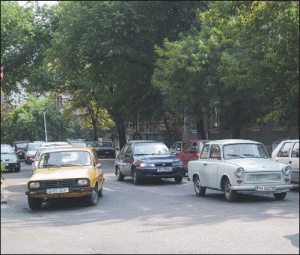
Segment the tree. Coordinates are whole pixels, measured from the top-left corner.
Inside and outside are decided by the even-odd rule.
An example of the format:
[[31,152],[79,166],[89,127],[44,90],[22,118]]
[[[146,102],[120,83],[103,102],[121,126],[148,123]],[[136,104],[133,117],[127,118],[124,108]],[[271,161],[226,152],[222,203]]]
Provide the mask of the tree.
[[2,124],[1,133],[1,138],[2,142],[11,144],[17,140],[28,140],[32,141],[37,140],[45,140],[44,117],[44,110],[46,111],[47,139],[49,141],[53,141],[66,140],[68,137],[68,133],[67,129],[69,126],[69,121],[63,120],[62,115],[57,105],[56,100],[49,98],[40,99],[38,98],[30,97],[28,101],[20,106],[15,108],[13,112],[9,116],[6,122]]

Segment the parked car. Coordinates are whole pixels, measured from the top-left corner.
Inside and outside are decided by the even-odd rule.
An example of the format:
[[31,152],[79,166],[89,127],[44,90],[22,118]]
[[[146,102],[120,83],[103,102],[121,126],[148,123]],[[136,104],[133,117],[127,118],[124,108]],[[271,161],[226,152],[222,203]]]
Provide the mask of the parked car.
[[20,159],[24,159],[25,157],[25,153],[27,149],[27,144],[31,142],[28,140],[25,141],[15,141],[13,144],[13,148],[16,152],[16,153]]
[[35,156],[33,160],[32,168],[32,172],[34,172],[38,164],[39,156],[40,158],[41,153],[47,149],[55,147],[73,147],[67,142],[46,142],[48,143],[43,143],[37,150]]
[[237,139],[222,140],[212,141],[205,144],[200,156],[200,160],[191,161],[188,163],[189,171],[189,180],[193,180],[195,192],[199,197],[204,196],[207,188],[219,190],[223,191],[226,200],[231,202],[236,199],[237,192],[260,194],[272,193],[276,199],[280,200],[285,198],[287,192],[294,186],[290,183],[292,170],[290,166],[275,161],[269,158],[268,152],[263,144],[256,141]]
[[181,141],[178,141],[174,143],[170,148],[170,153],[172,154],[176,154],[180,152],[182,150],[186,143]]
[[95,142],[90,141],[86,141],[86,146],[88,147],[92,147],[93,149],[93,143]]
[[125,176],[129,176],[133,178],[134,184],[138,184],[144,178],[174,178],[176,183],[181,183],[184,173],[184,169],[182,163],[180,159],[174,155],[171,155],[169,149],[163,142],[141,140],[139,141],[131,141],[126,143],[120,152],[116,157],[114,166],[118,181],[123,181]]
[[1,144],[1,164],[3,164],[4,165],[6,170],[11,171],[20,172],[20,160],[15,151],[10,144]]
[[272,159],[289,165],[291,166],[292,170],[291,182],[299,185],[299,139],[296,139],[292,140],[285,140],[278,144],[277,146],[272,153]]
[[99,158],[101,156],[106,156],[108,159],[108,157],[115,158],[116,154],[116,153],[113,142],[109,141],[94,141],[93,146],[95,149]]
[[41,143],[43,142],[37,142],[39,143],[36,142],[32,143],[28,143],[27,146],[25,154],[25,163],[28,164],[32,163],[34,160],[34,159],[36,152],[40,146],[44,143],[46,142]]
[[45,150],[41,155],[36,170],[29,180],[27,185],[28,189],[25,194],[28,196],[28,201],[29,207],[33,210],[41,209],[44,199],[50,199],[74,197],[85,197],[88,204],[93,206],[97,204],[98,198],[102,196],[102,189],[104,180],[102,168],[95,151],[93,148],[86,147],[82,148],[70,147],[66,148],[54,148]]
[[200,154],[203,147],[206,142],[208,142],[208,140],[192,140],[187,142],[181,152],[175,155],[180,158],[184,166],[186,174],[187,172],[188,174],[188,162],[192,160],[196,160],[199,159]]

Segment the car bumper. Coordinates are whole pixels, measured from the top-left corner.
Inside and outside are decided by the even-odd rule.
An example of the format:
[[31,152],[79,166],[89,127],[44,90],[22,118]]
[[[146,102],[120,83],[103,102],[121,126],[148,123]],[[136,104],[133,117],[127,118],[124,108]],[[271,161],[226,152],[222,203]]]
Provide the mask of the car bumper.
[[69,190],[69,192],[65,193],[47,194],[45,189],[41,190],[30,190],[25,192],[26,195],[37,198],[50,198],[69,197],[79,197],[89,195],[94,189],[94,187],[76,187],[74,188],[70,187]]
[[177,177],[184,176],[185,172],[185,169],[183,168],[172,168],[174,169],[170,172],[157,172],[157,171],[156,167],[155,169],[137,168],[137,175],[142,178],[173,178]]
[[8,170],[13,170],[20,169],[20,163],[5,163],[5,169]]
[[[231,190],[238,191],[236,192],[255,193],[275,193],[286,192],[293,188],[293,186],[292,184],[278,185],[266,185],[260,184],[262,185],[258,185],[240,186],[231,186]],[[268,190],[266,187],[266,190],[259,190],[259,186],[260,188],[261,186],[272,187],[276,187],[272,190]]]

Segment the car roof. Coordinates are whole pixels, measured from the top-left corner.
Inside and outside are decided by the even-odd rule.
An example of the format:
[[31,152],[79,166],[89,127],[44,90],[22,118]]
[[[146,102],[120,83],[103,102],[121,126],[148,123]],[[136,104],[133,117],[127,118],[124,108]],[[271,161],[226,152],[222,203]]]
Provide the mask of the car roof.
[[65,146],[71,145],[67,142],[48,142],[44,143],[40,146],[43,147],[54,146],[58,146],[67,145]]
[[221,139],[223,140],[218,140],[210,141],[206,144],[217,144],[221,145],[232,144],[245,143],[262,144],[259,142],[251,140],[239,139]]
[[163,144],[165,143],[161,141],[149,140],[134,140],[127,142],[127,144],[131,144],[142,143],[163,143]]
[[48,148],[41,153],[50,152],[54,152],[58,151],[56,152],[63,151],[80,151],[85,150],[83,151],[88,151],[92,152],[94,149],[90,147],[76,147],[70,146],[72,147],[54,147]]

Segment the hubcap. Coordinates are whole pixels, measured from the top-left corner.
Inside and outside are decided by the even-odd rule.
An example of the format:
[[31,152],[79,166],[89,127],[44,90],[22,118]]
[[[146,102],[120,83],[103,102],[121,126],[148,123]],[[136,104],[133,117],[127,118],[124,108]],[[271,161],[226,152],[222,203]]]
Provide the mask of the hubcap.
[[194,186],[197,192],[199,193],[200,189],[200,182],[199,178],[197,178],[194,183]]

